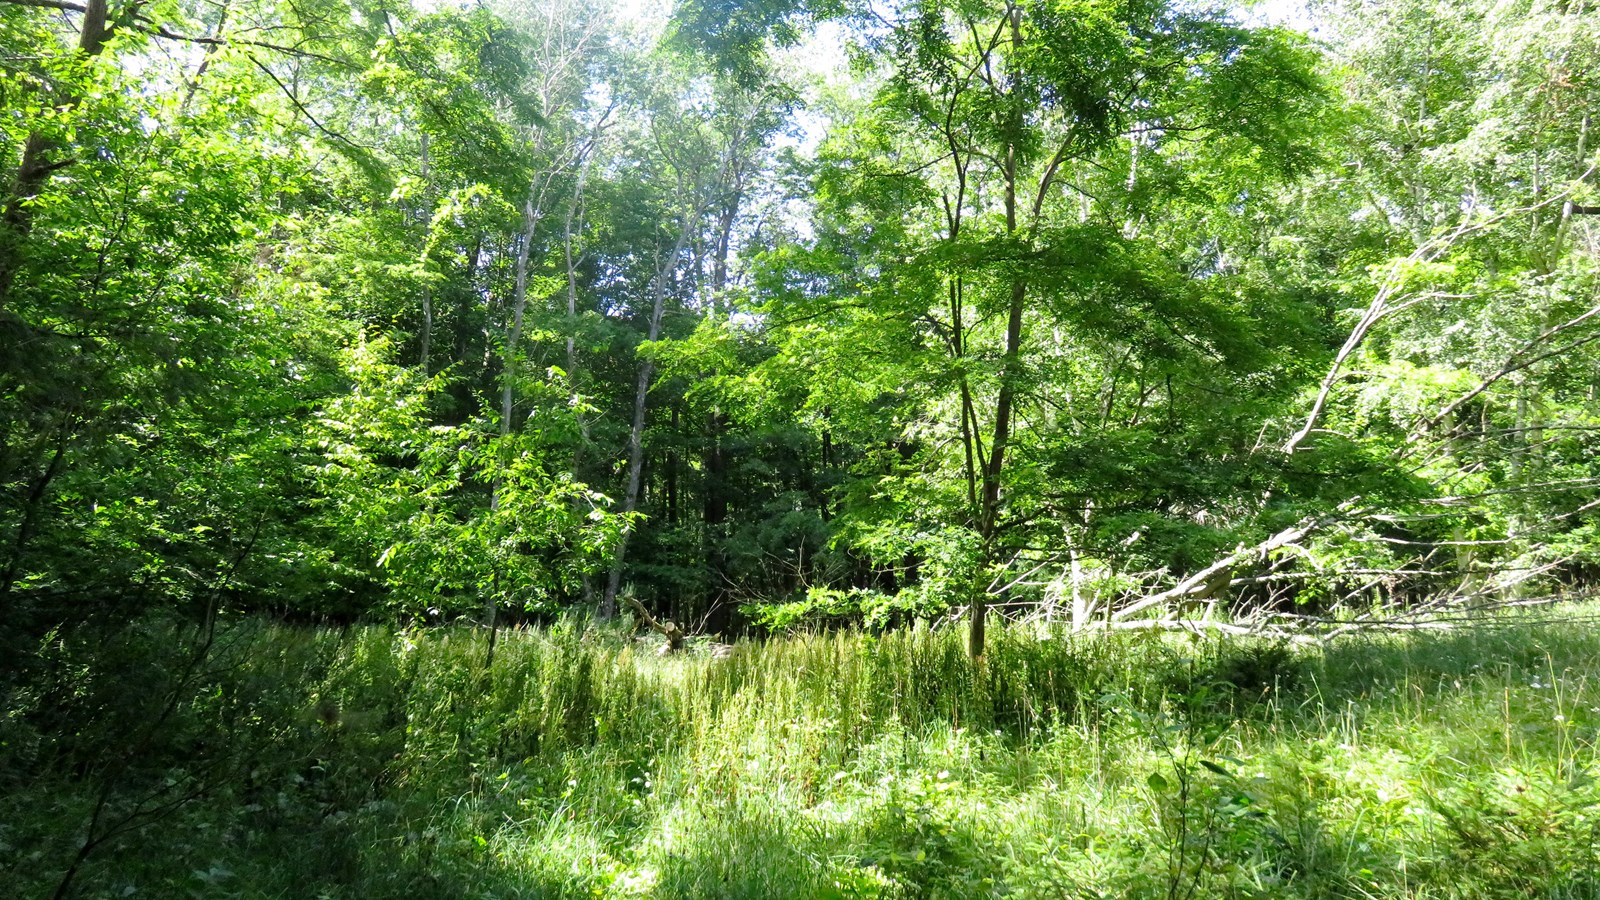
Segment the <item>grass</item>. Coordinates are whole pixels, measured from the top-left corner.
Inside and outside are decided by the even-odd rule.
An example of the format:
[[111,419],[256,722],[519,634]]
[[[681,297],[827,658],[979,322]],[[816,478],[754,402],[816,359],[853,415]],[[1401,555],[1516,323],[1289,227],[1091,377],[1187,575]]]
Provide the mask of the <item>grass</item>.
[[1353,637],[1319,648],[1154,635],[1073,636],[1001,629],[981,665],[968,662],[958,632],[827,633],[738,646],[731,658],[659,658],[648,647],[575,623],[504,635],[487,672],[482,637],[469,631],[312,630],[229,622],[201,662],[184,628],[150,621],[114,634],[50,641],[0,697],[0,881],[12,896],[51,896],[81,854],[66,895],[89,897],[798,897],[1405,897],[1448,898],[1600,897],[1600,630],[1575,606],[1552,624],[1505,617],[1447,633]]

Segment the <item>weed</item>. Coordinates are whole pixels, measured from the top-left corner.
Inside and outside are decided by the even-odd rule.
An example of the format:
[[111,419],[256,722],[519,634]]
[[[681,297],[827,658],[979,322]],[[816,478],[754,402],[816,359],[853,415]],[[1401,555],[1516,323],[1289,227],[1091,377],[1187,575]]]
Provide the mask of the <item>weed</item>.
[[921,626],[871,635],[841,631],[779,638],[726,656],[656,657],[618,634],[575,621],[503,634],[491,669],[482,634],[456,628],[412,633],[373,626],[334,632],[225,621],[197,667],[196,637],[177,622],[139,621],[117,633],[56,637],[0,695],[0,880],[17,897],[52,895],[96,820],[96,846],[80,860],[70,892],[83,897],[1047,897],[1597,897],[1600,888],[1600,633],[1586,625],[1505,619],[1452,633],[1348,638],[1323,648],[1133,635],[1046,635],[999,629],[982,663],[969,661],[959,633]]

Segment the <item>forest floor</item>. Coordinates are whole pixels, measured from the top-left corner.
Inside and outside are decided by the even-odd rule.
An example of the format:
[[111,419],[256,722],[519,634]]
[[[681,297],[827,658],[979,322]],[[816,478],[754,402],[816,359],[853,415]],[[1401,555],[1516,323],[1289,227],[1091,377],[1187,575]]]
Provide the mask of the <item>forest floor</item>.
[[1600,897],[1600,606],[1574,604],[1437,632],[1347,637],[1319,646],[1161,635],[1071,636],[1002,628],[981,664],[968,661],[957,629],[797,636],[738,646],[729,658],[656,656],[648,646],[576,623],[503,634],[490,669],[481,635],[467,630],[292,629],[251,620],[223,623],[212,640],[162,621],[51,644],[0,693],[0,884],[6,896],[347,898],[562,897]]

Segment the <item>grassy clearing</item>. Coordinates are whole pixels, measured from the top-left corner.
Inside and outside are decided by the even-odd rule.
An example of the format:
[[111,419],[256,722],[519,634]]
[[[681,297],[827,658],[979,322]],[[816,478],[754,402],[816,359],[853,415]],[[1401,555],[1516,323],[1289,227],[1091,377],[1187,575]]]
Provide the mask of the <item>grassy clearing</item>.
[[1350,638],[1323,649],[1150,635],[1067,637],[1000,630],[983,665],[968,663],[957,632],[816,635],[741,646],[730,659],[658,658],[647,648],[574,624],[503,636],[492,672],[483,668],[484,643],[471,632],[308,631],[240,621],[226,627],[201,665],[177,628],[155,623],[96,640],[54,641],[8,689],[0,729],[0,879],[18,896],[50,896],[89,840],[70,892],[85,897],[1226,897],[1600,897],[1600,631],[1577,606],[1558,624],[1500,620],[1446,634]]

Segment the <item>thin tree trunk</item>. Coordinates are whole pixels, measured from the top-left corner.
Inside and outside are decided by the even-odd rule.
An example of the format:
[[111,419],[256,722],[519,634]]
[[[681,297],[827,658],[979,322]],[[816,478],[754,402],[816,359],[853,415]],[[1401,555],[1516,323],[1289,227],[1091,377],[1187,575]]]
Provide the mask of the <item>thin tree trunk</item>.
[[[983,481],[980,528],[984,560],[994,559],[999,527],[1002,475],[1013,419],[1027,283],[1021,274],[1013,277],[995,414],[994,429]],[[1011,127],[1013,132],[1004,163],[1006,226],[1008,234],[1014,236],[1018,230],[1018,162],[1015,142],[1023,127],[1021,108],[1013,108]],[[986,591],[974,591],[970,611],[969,652],[975,658],[981,656],[985,648],[987,600]],[[1013,53],[1022,48],[1021,7],[1008,2],[1007,14],[1010,26]]]
[[[630,515],[637,511],[643,465],[643,450],[642,443],[648,392],[654,373],[654,362],[647,358],[641,362],[636,387],[632,422],[628,444],[629,452],[628,480],[623,505],[623,514]],[[653,342],[659,339],[666,295],[666,279],[693,235],[693,222],[700,217],[696,215],[686,218],[671,253],[662,261],[652,281],[652,310],[646,338]],[[615,617],[617,597],[620,587],[630,529],[622,533],[599,610],[600,618],[607,619]]]
[[419,364],[424,376],[428,375],[430,370],[431,338],[433,326],[432,294],[427,271],[434,211],[434,193],[431,181],[429,143],[427,134],[420,136],[420,163],[425,211],[425,233],[421,261],[423,280],[421,294],[421,306],[423,318],[420,343]]
[[[203,53],[203,57],[193,76],[189,79],[181,109],[186,112],[197,94],[202,80],[208,70],[217,50],[225,44],[219,41],[206,43]],[[221,5],[218,21],[209,36],[215,38],[220,37],[226,28],[230,6],[227,1]]]
[[[670,253],[660,261],[651,283],[652,311],[647,334],[650,341],[658,341],[667,290],[666,282],[690,241],[698,237],[699,225],[711,203],[705,192],[708,183],[697,179],[690,186],[684,173],[679,172],[679,198],[687,201],[677,237]],[[654,362],[647,359],[641,362],[636,388],[633,416],[629,439],[629,474],[623,505],[623,514],[630,516],[638,509],[643,465],[643,434],[648,391],[654,374]],[[602,619],[613,617],[617,611],[617,601],[631,528],[622,532],[598,613]],[[726,185],[735,162],[737,138],[733,138],[726,150],[713,184]]]
[[[1020,346],[1027,284],[1018,276],[1013,285],[992,438],[983,483],[980,531],[985,561],[993,558],[1000,525],[1001,482],[1014,412],[1017,372],[1020,362]],[[985,623],[987,600],[984,592],[978,591],[972,599],[969,641],[969,652],[975,657],[982,655],[986,638]]]
[[48,463],[30,488],[18,527],[4,571],[0,573],[0,617],[7,613],[11,593],[22,570],[22,563],[36,528],[39,515],[51,484],[61,472],[71,437],[70,419],[64,419],[60,427],[55,448]]
[[[523,210],[524,232],[520,237],[515,258],[512,324],[503,353],[502,387],[499,428],[500,450],[503,459],[511,430],[514,407],[514,394],[527,298],[528,263],[541,211],[531,196],[525,201]],[[487,604],[487,623],[490,630],[489,647],[486,665],[492,665],[496,638],[500,585],[499,571],[496,571]],[[490,513],[497,511],[501,505],[503,485],[502,476],[497,473],[493,482],[490,501]]]
[[582,228],[582,221],[579,217],[588,171],[588,159],[587,154],[579,171],[573,195],[568,207],[563,230],[563,246],[567,285],[567,334],[565,344],[569,397],[576,402],[578,394],[578,378],[579,364],[576,341],[578,326],[578,298],[575,255],[573,249],[574,233]]
[[[576,263],[573,243],[575,231],[581,231],[583,224],[579,215],[588,169],[587,154],[580,170],[572,198],[569,203],[563,229],[563,248],[567,285],[566,326],[566,375],[570,405],[577,420],[580,436],[573,449],[571,467],[574,481],[582,482],[583,451],[589,440],[589,432],[584,415],[579,409],[579,360],[576,338],[579,326]],[[589,573],[585,572],[582,577],[582,595],[585,606],[593,600],[593,583]]]
[[[720,408],[714,407],[706,417],[706,447],[703,459],[704,484],[703,517],[708,573],[709,595],[706,599],[707,610],[717,610],[724,599],[727,567],[721,527],[728,519],[727,460],[721,441],[729,420]],[[733,189],[725,199],[719,213],[712,257],[710,313],[714,318],[721,315],[721,301],[729,279],[729,259],[732,237],[743,195],[743,174],[738,166],[733,166]]]
[[[679,525],[679,513],[678,471],[680,462],[678,451],[674,448],[668,452],[666,459],[665,489],[666,517],[668,524],[674,526]],[[680,425],[680,404],[674,401],[671,411],[671,428],[674,435],[678,433]]]

